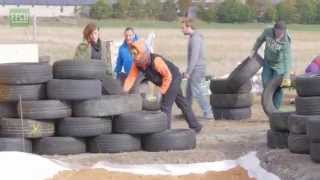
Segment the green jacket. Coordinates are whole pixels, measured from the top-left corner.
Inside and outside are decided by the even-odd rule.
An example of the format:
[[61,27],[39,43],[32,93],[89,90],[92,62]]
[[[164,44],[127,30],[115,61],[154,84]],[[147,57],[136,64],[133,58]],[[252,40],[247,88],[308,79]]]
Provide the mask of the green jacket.
[[75,52],[74,59],[79,60],[88,60],[88,62],[91,58],[91,48],[90,44],[85,42],[81,42],[77,47]]
[[257,40],[255,44],[253,49],[254,51],[258,51],[258,50],[263,43],[266,42],[264,54],[264,58],[267,64],[271,66],[271,68],[278,72],[280,74],[289,75],[289,71],[291,68],[292,64],[291,43],[291,39],[287,32],[285,36],[281,41],[276,41],[275,38],[274,31],[273,33],[273,28],[266,28],[264,31]]
[[[77,47],[75,51],[74,60],[85,60],[90,61],[91,59],[91,48],[92,48],[90,44],[86,42],[81,42]],[[105,58],[100,59],[105,62],[106,62],[107,66],[106,73],[106,75],[112,75],[113,71],[112,72],[112,67],[111,62],[107,62],[105,59]],[[104,51],[103,53],[105,53]]]

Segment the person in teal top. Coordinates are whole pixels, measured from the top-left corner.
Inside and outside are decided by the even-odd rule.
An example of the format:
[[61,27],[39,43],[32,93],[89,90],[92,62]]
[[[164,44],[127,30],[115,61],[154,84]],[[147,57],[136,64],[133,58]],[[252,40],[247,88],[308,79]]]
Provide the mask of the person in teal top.
[[[264,62],[262,76],[263,87],[265,87],[269,82],[271,80],[277,76],[281,75],[285,77],[281,85],[282,86],[290,86],[290,81],[289,79],[292,62],[291,47],[291,39],[288,33],[286,25],[284,21],[277,21],[272,28],[266,28],[262,34],[258,38],[252,50],[251,57],[255,54],[265,41]],[[275,107],[279,109],[281,105],[282,101],[283,95],[281,88],[279,88],[274,95],[273,100]]]

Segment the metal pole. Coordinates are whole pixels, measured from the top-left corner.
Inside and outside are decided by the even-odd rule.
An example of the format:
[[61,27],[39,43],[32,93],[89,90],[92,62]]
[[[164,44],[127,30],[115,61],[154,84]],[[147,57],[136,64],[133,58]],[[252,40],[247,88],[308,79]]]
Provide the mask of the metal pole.
[[19,111],[20,115],[21,123],[22,137],[22,143],[24,153],[26,151],[25,146],[24,130],[24,122],[23,118],[22,105],[22,99],[20,94],[19,96],[19,103],[20,113]]

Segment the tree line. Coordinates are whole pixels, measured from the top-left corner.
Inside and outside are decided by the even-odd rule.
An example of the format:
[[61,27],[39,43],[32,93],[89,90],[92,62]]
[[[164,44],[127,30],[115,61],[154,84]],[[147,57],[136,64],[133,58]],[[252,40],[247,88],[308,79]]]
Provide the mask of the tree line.
[[[261,22],[271,22],[280,19],[289,23],[310,24],[320,24],[320,0],[283,0],[274,4],[272,0],[247,0],[244,2],[240,0],[225,0],[218,3],[205,3],[204,1],[199,3],[193,8],[197,15],[197,18],[208,23],[212,22],[227,23]],[[166,21],[175,21],[180,16],[186,15],[192,4],[192,0],[178,0],[177,2],[174,0],[167,0],[163,2],[160,0],[118,0],[115,4],[110,4],[108,0],[98,0],[90,9],[90,17],[97,19],[108,19],[112,18],[121,19],[148,19]]]

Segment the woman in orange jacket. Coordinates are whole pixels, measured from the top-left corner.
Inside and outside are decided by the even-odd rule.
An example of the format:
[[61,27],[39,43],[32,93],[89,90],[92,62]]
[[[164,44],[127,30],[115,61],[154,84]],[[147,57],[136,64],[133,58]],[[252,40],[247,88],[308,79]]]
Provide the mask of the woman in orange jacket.
[[167,117],[168,125],[168,129],[172,128],[171,127],[171,115],[174,101],[183,113],[190,128],[197,132],[201,132],[202,126],[197,120],[192,110],[191,106],[187,102],[186,98],[183,96],[182,91],[180,87],[182,76],[180,72],[178,67],[171,62],[159,55],[151,53],[143,40],[138,40],[131,45],[131,49],[134,56],[134,63],[128,76],[124,84],[124,91],[127,92],[131,89],[140,72],[144,73],[146,79],[152,82],[159,87],[162,94],[161,109],[162,112],[166,113]]

